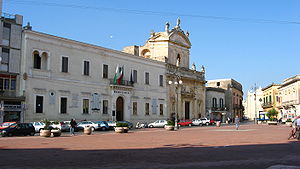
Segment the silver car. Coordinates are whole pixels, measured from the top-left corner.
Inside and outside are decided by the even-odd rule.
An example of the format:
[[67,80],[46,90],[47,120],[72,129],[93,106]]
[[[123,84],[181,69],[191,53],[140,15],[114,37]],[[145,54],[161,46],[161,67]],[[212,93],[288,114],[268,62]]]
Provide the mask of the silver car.
[[167,120],[156,120],[155,122],[151,123],[148,124],[149,129],[150,128],[159,127],[163,127],[167,124]]

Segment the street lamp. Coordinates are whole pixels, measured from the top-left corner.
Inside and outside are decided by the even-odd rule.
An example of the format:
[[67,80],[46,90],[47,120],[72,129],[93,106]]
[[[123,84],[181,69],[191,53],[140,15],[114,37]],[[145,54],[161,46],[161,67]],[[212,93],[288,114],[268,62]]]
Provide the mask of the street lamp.
[[179,87],[180,84],[181,86],[183,82],[182,81],[179,75],[176,75],[176,79],[174,81],[170,81],[168,82],[170,86],[171,85],[174,84],[175,88],[176,96],[176,104],[175,119],[175,125],[174,130],[178,130],[178,123],[177,125],[178,118],[177,120],[178,112],[178,103],[179,105],[178,101]]

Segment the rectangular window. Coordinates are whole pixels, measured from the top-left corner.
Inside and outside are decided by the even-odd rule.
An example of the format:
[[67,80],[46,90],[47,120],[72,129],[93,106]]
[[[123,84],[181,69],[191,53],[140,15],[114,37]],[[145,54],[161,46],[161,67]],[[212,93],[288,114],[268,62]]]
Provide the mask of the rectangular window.
[[103,100],[103,114],[108,114],[108,100]]
[[84,61],[84,70],[83,74],[87,76],[89,76],[89,61]]
[[4,90],[9,90],[9,79],[4,79]]
[[107,79],[108,77],[108,65],[104,64],[103,65],[103,78]]
[[16,80],[15,79],[11,79],[11,83],[10,88],[12,90],[16,90]]
[[60,113],[62,114],[66,114],[67,112],[67,98],[65,97],[61,97],[61,101],[60,104],[61,102],[60,109]]
[[133,77],[134,83],[137,83],[137,70],[133,70]]
[[6,46],[9,46],[10,42],[11,27],[11,24],[7,23],[4,22],[3,27],[3,33],[2,44]]
[[67,73],[68,71],[68,57],[62,57],[62,70],[61,68],[62,72],[63,72]]
[[145,72],[145,84],[148,84],[149,86],[149,72]]
[[2,48],[2,52],[1,59],[2,57],[0,67],[0,71],[8,71],[9,65],[9,49],[5,48]]
[[149,106],[150,108],[149,104],[150,103],[145,103],[145,115],[149,115]]
[[0,78],[0,90],[3,90],[3,85],[4,79]]
[[133,102],[133,115],[137,115],[137,102]]
[[89,99],[83,99],[83,114],[89,114]]
[[163,75],[160,75],[159,78],[159,86],[163,86]]
[[43,113],[43,96],[36,96],[36,113]]
[[163,115],[163,104],[160,104],[160,115]]

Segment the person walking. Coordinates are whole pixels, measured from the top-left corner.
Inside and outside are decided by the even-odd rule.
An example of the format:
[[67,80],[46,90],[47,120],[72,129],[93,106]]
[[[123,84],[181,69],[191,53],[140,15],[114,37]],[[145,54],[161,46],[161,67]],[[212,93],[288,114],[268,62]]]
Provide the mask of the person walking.
[[235,122],[236,130],[240,129],[239,128],[240,120],[238,116],[235,117]]
[[75,132],[75,128],[77,124],[75,120],[76,119],[71,119],[70,126],[70,135],[74,136],[75,135],[74,130]]

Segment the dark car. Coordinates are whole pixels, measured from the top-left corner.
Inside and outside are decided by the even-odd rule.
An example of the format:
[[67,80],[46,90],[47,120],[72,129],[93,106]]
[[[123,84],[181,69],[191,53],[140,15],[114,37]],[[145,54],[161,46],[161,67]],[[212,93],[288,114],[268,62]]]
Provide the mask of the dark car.
[[133,128],[133,123],[126,121],[117,121],[117,123],[127,123],[128,124],[128,128],[131,129]]
[[17,124],[13,124],[6,128],[2,130],[1,131],[1,135],[4,136],[18,136],[16,135],[20,136],[20,135],[24,136],[28,135],[33,136],[35,135],[35,129],[33,125],[31,124],[33,123],[19,123]]
[[109,130],[109,126],[107,122],[105,121],[95,121],[94,123],[98,124],[98,129],[100,129],[102,131]]

